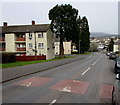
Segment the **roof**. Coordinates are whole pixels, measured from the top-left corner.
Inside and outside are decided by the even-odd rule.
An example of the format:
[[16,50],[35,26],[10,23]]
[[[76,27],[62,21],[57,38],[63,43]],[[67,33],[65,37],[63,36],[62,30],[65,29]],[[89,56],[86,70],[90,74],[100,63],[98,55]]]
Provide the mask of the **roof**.
[[120,40],[119,42],[115,42],[114,45],[120,45]]
[[25,25],[11,26],[4,26],[0,27],[1,29],[2,27],[2,33],[11,33],[24,32],[44,32],[48,31],[49,27],[50,29],[50,24],[38,24],[36,25]]

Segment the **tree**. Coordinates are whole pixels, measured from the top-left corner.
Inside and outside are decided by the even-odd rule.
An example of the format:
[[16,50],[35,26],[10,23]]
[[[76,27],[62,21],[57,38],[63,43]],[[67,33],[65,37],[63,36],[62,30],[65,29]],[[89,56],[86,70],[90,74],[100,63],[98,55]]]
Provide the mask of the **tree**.
[[79,11],[74,8],[69,4],[67,5],[68,4],[63,5],[63,4],[61,5],[57,5],[50,10],[49,13],[49,18],[51,21],[51,31],[57,36],[55,37],[59,37],[60,39],[60,57],[62,58],[64,57],[64,53],[63,42],[65,40],[69,40],[67,41],[74,39],[74,41],[77,35],[75,33],[77,30],[78,32],[76,24],[78,12]]
[[113,49],[114,41],[112,37],[108,47],[108,51],[113,51]]
[[80,52],[83,53],[89,50],[90,44],[90,35],[89,28],[88,21],[86,17],[84,17],[81,19],[80,26],[80,35],[79,40],[81,40],[80,43]]

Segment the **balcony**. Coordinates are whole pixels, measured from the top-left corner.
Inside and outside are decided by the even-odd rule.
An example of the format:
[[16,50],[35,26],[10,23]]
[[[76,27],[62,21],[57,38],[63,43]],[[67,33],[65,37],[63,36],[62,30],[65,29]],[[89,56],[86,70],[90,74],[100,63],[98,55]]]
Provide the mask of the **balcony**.
[[0,38],[0,41],[5,41],[5,38]]
[[26,48],[17,48],[17,51],[26,51]]
[[5,51],[5,48],[0,48],[0,51]]
[[26,38],[24,37],[18,37],[17,36],[16,41],[26,41]]

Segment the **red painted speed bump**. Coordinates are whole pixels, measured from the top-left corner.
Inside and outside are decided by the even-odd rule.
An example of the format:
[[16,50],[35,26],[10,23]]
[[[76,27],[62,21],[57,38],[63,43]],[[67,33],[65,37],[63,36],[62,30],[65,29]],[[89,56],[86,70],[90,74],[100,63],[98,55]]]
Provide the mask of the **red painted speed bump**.
[[63,80],[61,81],[55,85],[49,88],[51,89],[60,90],[58,91],[68,92],[81,94],[85,94],[90,84],[89,82],[86,82],[74,80]]
[[113,85],[104,84],[101,86],[100,93],[100,97],[103,98],[108,99],[112,99],[112,95]]
[[33,78],[29,78],[16,83],[13,83],[16,85],[28,87],[36,87],[41,86],[50,81],[51,79],[52,81],[52,78],[42,77],[31,77]]

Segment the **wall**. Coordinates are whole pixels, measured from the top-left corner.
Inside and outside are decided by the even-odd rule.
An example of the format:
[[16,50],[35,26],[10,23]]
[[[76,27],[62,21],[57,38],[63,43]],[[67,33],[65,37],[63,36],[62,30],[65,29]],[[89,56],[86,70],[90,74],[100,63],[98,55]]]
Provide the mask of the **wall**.
[[55,58],[55,54],[54,41],[54,39],[55,41],[54,36],[50,29],[47,31],[47,54],[46,59],[51,59]]
[[71,42],[63,42],[64,50],[64,54],[71,54]]
[[[42,54],[43,56],[43,54],[46,55],[47,55],[47,33],[46,32],[38,32],[37,34],[36,32],[36,36],[37,48],[37,55],[38,55]],[[38,48],[38,43],[44,43],[44,48]],[[38,38],[38,34],[42,34],[43,33],[43,38]]]
[[59,54],[60,48],[59,50],[60,46],[60,42],[55,42],[55,55],[59,55]]
[[42,60],[46,60],[46,56],[16,56],[16,61],[29,61]]
[[5,34],[6,47],[6,52],[15,52],[15,36],[12,32],[12,34]]
[[[26,49],[27,55],[35,55],[35,52],[32,50],[35,49],[35,35],[36,37],[36,43],[37,55],[47,55],[47,39],[46,32],[43,32],[43,38],[38,38],[38,34],[42,32],[38,32],[36,33],[32,33],[32,39],[29,39],[29,33],[26,34]],[[44,43],[44,48],[38,48],[38,43]],[[29,43],[32,43],[33,47],[32,45],[32,48],[29,48]]]
[[[29,33],[26,33],[26,55],[34,55],[35,54],[33,50],[33,49],[35,45],[35,40],[34,33],[30,33],[32,34],[32,38],[30,40],[29,37]],[[29,43],[32,43],[32,48],[29,48]]]
[[118,45],[114,45],[113,51],[115,52],[118,51]]
[[[71,42],[63,42],[64,52],[64,54],[71,54]],[[60,49],[60,42],[57,42],[55,45],[55,54],[58,53],[57,55],[59,55]]]

